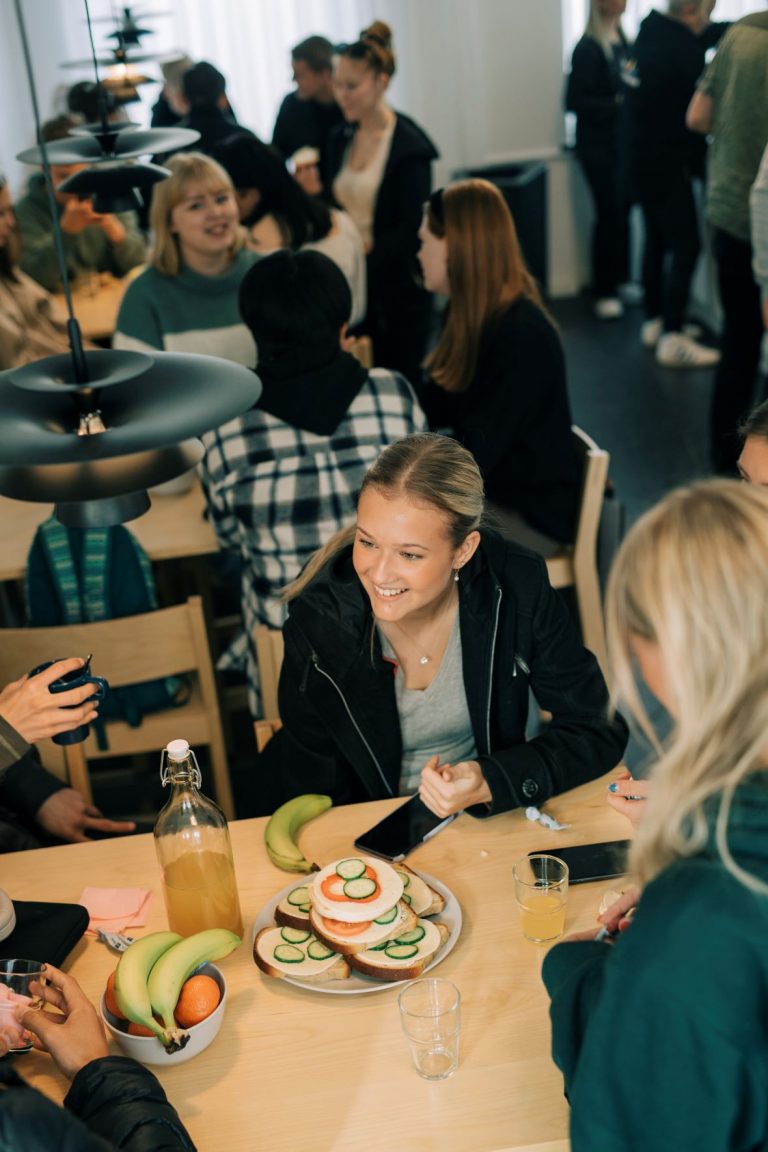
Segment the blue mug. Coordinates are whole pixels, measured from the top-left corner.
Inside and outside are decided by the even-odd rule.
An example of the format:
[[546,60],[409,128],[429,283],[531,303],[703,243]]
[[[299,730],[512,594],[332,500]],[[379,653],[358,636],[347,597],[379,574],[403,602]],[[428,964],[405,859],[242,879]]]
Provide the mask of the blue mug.
[[[103,699],[109,689],[108,681],[101,677],[90,675],[90,656],[85,664],[54,681],[49,686],[49,691],[55,694],[67,691],[88,684],[94,685],[94,693],[86,702]],[[65,746],[79,743],[85,740],[89,733],[89,724],[83,724],[69,731],[63,732],[52,737],[54,743]],[[36,667],[29,673],[30,677],[40,673],[58,661],[47,661]],[[69,707],[78,707],[74,705]]]

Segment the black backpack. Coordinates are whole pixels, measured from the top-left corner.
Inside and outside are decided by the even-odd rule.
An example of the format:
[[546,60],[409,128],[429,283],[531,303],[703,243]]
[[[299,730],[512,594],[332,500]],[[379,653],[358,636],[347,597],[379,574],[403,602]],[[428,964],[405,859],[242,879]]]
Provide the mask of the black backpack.
[[[158,609],[157,598],[150,561],[136,538],[123,525],[94,529],[67,528],[51,517],[37,529],[28,558],[25,583],[27,624],[32,627],[74,624],[130,616]],[[131,727],[139,727],[144,715],[184,704],[189,696],[190,686],[187,677],[166,677],[109,690],[99,709],[99,719],[94,725],[99,746],[103,750],[109,748],[103,721],[117,719],[126,721]],[[49,658],[54,659],[73,654],[54,652]],[[96,652],[94,670],[98,673],[98,656]]]

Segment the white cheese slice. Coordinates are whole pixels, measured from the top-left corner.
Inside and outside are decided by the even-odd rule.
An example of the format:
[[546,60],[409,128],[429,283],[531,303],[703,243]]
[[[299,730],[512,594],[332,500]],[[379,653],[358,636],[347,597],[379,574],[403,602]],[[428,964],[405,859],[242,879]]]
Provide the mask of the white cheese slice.
[[431,906],[434,898],[431,890],[421,877],[412,872],[404,872],[396,869],[399,875],[404,879],[404,895],[410,898],[410,904],[414,912],[420,917],[425,910]]
[[416,964],[421,956],[431,956],[439,947],[441,943],[441,935],[435,925],[429,920],[419,919],[417,924],[425,929],[425,935],[418,943],[418,952],[406,960],[402,958],[391,958],[387,956],[386,951],[373,951],[367,950],[352,958],[352,961],[359,960],[381,968],[401,968],[405,965]]
[[[322,916],[352,924],[375,919],[392,909],[403,896],[403,879],[387,862],[361,855],[357,857],[374,873],[380,888],[380,895],[375,900],[330,900],[322,892],[322,882],[330,877],[337,878],[336,867],[339,861],[334,862],[316,873],[310,885],[308,885],[312,904]],[[331,886],[337,890],[336,878]]]
[[304,953],[304,960],[294,963],[286,963],[276,958],[273,952],[276,946],[288,943],[283,937],[280,928],[277,927],[260,935],[256,946],[261,957],[269,964],[298,979],[308,976],[318,975],[333,965],[339,958],[338,954],[334,953],[325,960],[314,960],[307,955],[307,948],[316,938],[312,935],[303,943],[291,945]]
[[[372,946],[395,935],[399,924],[408,923],[410,927],[414,923],[406,906],[401,900],[398,904],[398,917],[388,924],[382,925],[371,922],[370,926],[362,932],[350,937],[335,937],[331,926],[326,926],[322,923],[312,925],[316,930],[320,930],[330,943],[341,942],[357,946],[363,944],[367,947]],[[309,918],[311,924],[316,912],[314,906]],[[339,919],[338,915],[333,919]]]

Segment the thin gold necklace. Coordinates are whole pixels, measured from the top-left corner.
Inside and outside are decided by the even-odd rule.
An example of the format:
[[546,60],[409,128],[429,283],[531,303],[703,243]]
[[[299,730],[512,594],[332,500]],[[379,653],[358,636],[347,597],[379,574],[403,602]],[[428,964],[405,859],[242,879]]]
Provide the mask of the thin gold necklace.
[[[393,624],[411,646],[416,653],[421,653],[418,657],[418,661],[420,665],[427,665],[432,661],[433,656],[423,651],[413,640],[403,628],[400,622],[395,621]],[[449,591],[446,607],[440,618],[438,627],[435,631],[434,635],[436,640],[454,603],[453,590],[452,586]],[[458,582],[458,569],[454,574],[454,581]]]

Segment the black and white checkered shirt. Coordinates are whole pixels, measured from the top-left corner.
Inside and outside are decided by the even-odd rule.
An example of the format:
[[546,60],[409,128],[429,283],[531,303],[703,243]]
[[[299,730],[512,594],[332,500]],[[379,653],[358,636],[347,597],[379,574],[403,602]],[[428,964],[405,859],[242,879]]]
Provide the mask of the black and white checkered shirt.
[[313,553],[336,532],[354,519],[357,496],[366,470],[386,445],[427,427],[426,419],[406,378],[385,369],[374,368],[335,430],[326,437],[290,425],[256,408],[202,437],[207,453],[200,468],[213,525],[222,549],[237,550],[243,558],[242,605],[245,633],[235,640],[218,667],[247,671],[250,707],[254,716],[261,715],[253,629],[258,623],[280,629],[287,613],[277,591],[295,578]]

